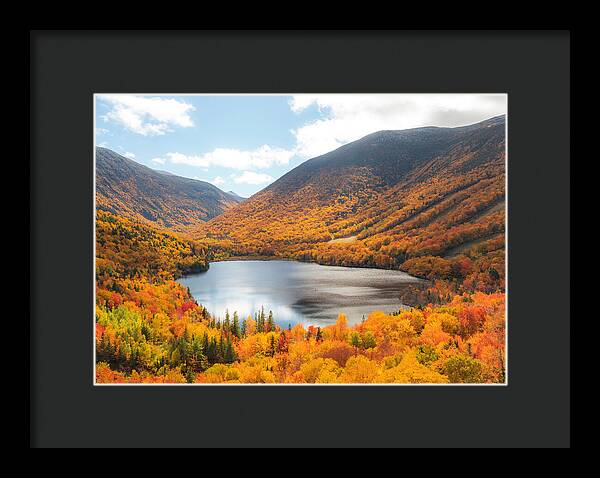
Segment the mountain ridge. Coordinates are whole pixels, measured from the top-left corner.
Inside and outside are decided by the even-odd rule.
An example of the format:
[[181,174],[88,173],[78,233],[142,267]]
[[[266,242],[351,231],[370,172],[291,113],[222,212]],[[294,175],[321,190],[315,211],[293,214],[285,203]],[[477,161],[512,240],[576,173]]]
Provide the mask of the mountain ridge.
[[[336,265],[367,266],[410,269],[414,275],[430,277],[446,274],[440,269],[451,266],[452,251],[461,250],[461,257],[470,254],[480,268],[489,267],[484,258],[494,262],[494,269],[503,270],[504,253],[505,119],[503,115],[474,124],[453,128],[430,127],[376,132],[328,153],[306,161],[245,201],[202,225],[194,234],[198,239],[208,243],[217,254],[276,256]],[[492,287],[485,278],[479,278],[484,287]],[[422,257],[435,257],[436,261],[423,262]],[[463,251],[460,244],[473,244]],[[335,240],[353,237],[357,240],[345,241]],[[494,277],[493,284],[503,279]]]
[[157,226],[184,232],[188,228],[217,216],[239,202],[231,196],[210,183],[155,170],[123,156],[107,148],[96,147],[96,200],[98,208],[131,219],[151,223]]
[[[431,143],[427,141],[433,133],[441,134],[445,136],[445,140],[449,142],[460,140],[461,136],[485,128],[505,124],[505,115],[499,115],[474,124],[457,127],[445,127],[429,126],[399,130],[380,130],[369,134],[359,139],[341,146],[329,152],[307,160],[296,167],[259,192],[271,189],[293,172],[301,169],[309,169],[315,165],[333,160],[337,166],[342,155],[344,162],[347,166],[347,158],[346,153],[358,147],[365,150],[378,144],[391,141],[406,141],[410,139],[417,139],[420,143],[420,147],[431,147]],[[434,144],[437,148],[430,150],[428,154],[433,155],[441,146]],[[368,143],[375,140],[375,143]],[[402,157],[398,159],[406,159]]]

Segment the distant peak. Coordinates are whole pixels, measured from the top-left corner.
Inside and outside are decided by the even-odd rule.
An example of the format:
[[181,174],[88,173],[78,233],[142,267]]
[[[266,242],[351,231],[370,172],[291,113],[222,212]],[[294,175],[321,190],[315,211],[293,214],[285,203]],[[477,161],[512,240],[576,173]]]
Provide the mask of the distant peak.
[[233,197],[238,199],[243,200],[248,199],[245,197],[241,196],[235,192],[231,190],[230,190],[226,193]]

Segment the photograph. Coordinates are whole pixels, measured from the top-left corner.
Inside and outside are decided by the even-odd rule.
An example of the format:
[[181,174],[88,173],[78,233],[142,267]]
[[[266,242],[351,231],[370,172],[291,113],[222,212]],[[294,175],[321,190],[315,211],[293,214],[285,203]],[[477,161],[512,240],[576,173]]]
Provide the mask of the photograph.
[[509,96],[503,92],[473,93],[381,93],[199,94],[107,92],[93,94],[94,182],[94,293],[92,365],[94,385],[442,385],[508,385],[507,251],[507,129]]

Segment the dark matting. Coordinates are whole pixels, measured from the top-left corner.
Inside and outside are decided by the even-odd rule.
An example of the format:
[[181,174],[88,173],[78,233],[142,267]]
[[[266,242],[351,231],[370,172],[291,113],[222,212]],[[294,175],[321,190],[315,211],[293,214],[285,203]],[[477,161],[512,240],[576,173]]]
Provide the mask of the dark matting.
[[[561,447],[570,445],[570,37],[568,32],[328,32],[32,32],[30,36],[31,113],[30,160],[31,201],[30,444],[36,447],[160,446],[193,447],[247,446],[426,447]],[[92,383],[93,103],[93,92],[159,93],[264,92],[308,93],[347,92],[508,93],[508,245],[509,386],[505,387],[377,387],[259,387],[93,387]]]

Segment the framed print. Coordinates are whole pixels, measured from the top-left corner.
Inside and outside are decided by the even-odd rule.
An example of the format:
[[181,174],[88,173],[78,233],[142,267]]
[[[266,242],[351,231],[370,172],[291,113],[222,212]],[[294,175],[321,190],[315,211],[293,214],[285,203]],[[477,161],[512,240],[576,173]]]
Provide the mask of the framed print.
[[95,104],[96,303],[95,314],[95,384],[506,384],[506,126],[507,98],[505,94],[303,94],[228,95],[95,94]]
[[[42,32],[31,32],[31,396],[32,446],[209,447],[383,447],[564,447],[570,445],[569,185],[570,69],[569,32],[542,32],[140,31]],[[113,423],[125,420],[137,432],[115,436]],[[279,419],[285,422],[277,439],[267,433]],[[197,427],[231,433],[196,434]],[[157,418],[168,408],[170,420]]]

